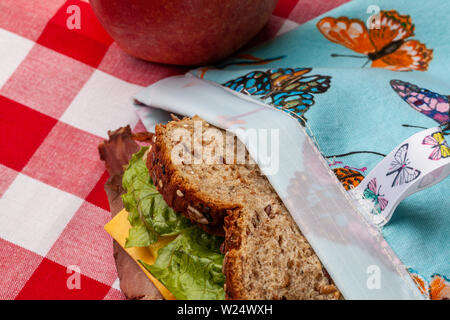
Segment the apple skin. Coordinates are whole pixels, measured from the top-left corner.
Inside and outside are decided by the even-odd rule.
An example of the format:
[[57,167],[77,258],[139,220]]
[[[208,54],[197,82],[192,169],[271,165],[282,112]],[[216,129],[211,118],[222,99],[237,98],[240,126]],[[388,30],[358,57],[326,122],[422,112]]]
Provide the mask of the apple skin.
[[110,35],[123,50],[133,56],[149,61],[169,64],[184,65],[201,65],[213,63],[235,52],[251,39],[266,24],[278,0],[90,0],[92,8],[100,22]]

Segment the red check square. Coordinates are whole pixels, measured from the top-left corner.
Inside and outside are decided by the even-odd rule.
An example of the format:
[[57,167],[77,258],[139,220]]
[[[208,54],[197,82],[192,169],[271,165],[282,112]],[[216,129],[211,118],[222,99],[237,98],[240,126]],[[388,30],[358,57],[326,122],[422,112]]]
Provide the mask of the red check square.
[[0,299],[14,299],[27,282],[30,277],[42,261],[43,257],[35,253],[0,238],[0,268],[2,271],[2,275],[0,278]]
[[274,10],[273,15],[275,15],[284,18],[288,18],[291,12],[296,5],[300,1],[296,0],[279,0],[275,9]]
[[46,258],[58,263],[66,267],[72,265],[78,266],[83,274],[91,278],[111,286],[117,278],[117,274],[114,261],[113,252],[112,240],[108,233],[104,230],[104,226],[111,218],[110,213],[85,201],[72,218],[63,231],[46,256]]
[[134,131],[132,132],[141,132],[148,131],[145,127],[142,121],[140,120],[139,120],[132,130]]
[[89,299],[96,300],[103,299],[110,289],[110,287],[86,276],[78,271],[75,266],[68,268],[44,258],[41,263],[32,275],[26,284],[19,293],[16,298],[18,300],[31,300],[35,299],[46,300],[85,300]]
[[125,300],[126,298],[122,292],[121,291],[114,288],[111,288],[110,290],[104,298],[104,300]]
[[58,121],[43,114],[5,97],[0,95],[0,163],[13,169],[20,172],[56,123]]
[[109,211],[110,210],[108,201],[104,186],[109,177],[109,175],[107,171],[105,171],[98,182],[97,183],[86,198],[86,202],[87,201],[107,211]]
[[33,178],[57,188],[73,194],[84,199],[94,187],[104,172],[104,164],[100,161],[97,149],[97,145],[104,140],[94,135],[71,126],[62,122],[58,122],[45,140],[39,147],[22,172]]
[[263,42],[274,38],[277,34],[281,28],[285,20],[284,18],[281,18],[277,16],[272,15],[267,23],[263,28],[246,46],[246,48],[248,47],[252,47],[259,44]]
[[8,188],[11,184],[18,174],[18,172],[7,167],[1,164],[0,165],[0,178],[1,176],[0,183],[0,198],[2,197],[4,193]]
[[[81,1],[73,0],[69,0],[63,5],[48,23],[46,27],[37,41],[40,44],[94,67],[97,67],[113,40],[109,36],[100,24],[94,14],[89,4]],[[78,15],[80,23],[78,30],[76,24],[71,24],[75,15]],[[72,11],[67,9],[74,5],[78,11]]]
[[66,0],[49,0],[41,1],[19,0],[2,0],[0,3],[0,28],[13,32],[34,41],[38,39],[42,31],[50,19],[64,3]]
[[350,0],[339,0],[331,1],[323,0],[319,1],[315,0],[305,0],[301,1],[294,1],[295,3],[290,13],[287,17],[291,20],[299,24],[304,23],[320,15],[349,1]]
[[28,106],[52,117],[59,118],[69,106],[71,102],[87,81],[94,71],[94,68],[54,51],[40,45],[35,45],[3,87],[0,92],[4,96]]
[[157,81],[169,76],[183,74],[185,73],[190,69],[181,67],[157,64],[137,59],[127,54],[114,43],[109,48],[99,66],[98,69],[128,82],[142,86],[147,86]]

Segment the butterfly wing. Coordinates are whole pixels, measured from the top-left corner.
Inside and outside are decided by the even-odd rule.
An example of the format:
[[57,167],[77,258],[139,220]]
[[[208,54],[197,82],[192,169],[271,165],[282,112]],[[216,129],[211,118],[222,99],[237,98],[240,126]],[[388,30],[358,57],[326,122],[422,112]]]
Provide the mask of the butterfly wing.
[[303,75],[311,71],[311,68],[276,68],[265,71],[253,71],[243,76],[229,81],[223,84],[224,86],[239,92],[251,95],[260,95],[263,100],[277,108],[291,114],[295,117],[304,122],[303,114],[314,104],[313,93],[324,93],[330,86],[330,81],[331,77],[328,76],[314,75],[303,77]]
[[[331,78],[330,76],[316,75],[312,75],[310,76],[302,77],[295,89],[298,90],[311,93],[322,93],[327,91],[330,87]],[[284,88],[288,90],[289,90],[289,87]]]
[[420,171],[411,167],[406,166],[408,161],[407,156],[409,146],[408,142],[400,147],[396,152],[392,161],[390,171],[385,175],[387,176],[396,173],[396,175],[392,184],[392,187],[404,184],[404,183],[408,183],[416,179],[420,175]]
[[449,114],[450,106],[449,99],[447,96],[422,88],[410,83],[399,80],[391,80],[390,83],[394,91],[406,102],[414,109],[426,115],[441,124],[445,124],[449,122]]
[[404,167],[400,169],[399,169],[395,178],[392,184],[392,187],[401,185],[412,181],[419,177],[421,173],[420,171],[411,167]]
[[430,160],[440,160],[442,156],[441,152],[441,148],[439,146],[438,148],[434,148],[432,152],[429,157]]
[[414,26],[409,15],[401,15],[395,10],[390,11],[380,11],[379,25],[374,28],[369,29],[369,37],[377,51],[382,49],[389,44],[395,41],[403,40],[414,35]]
[[375,193],[368,188],[366,188],[363,193],[363,197],[366,199],[371,199],[369,200],[375,201],[377,197]]
[[[273,104],[284,109],[293,109],[302,106],[306,108],[310,106],[314,103],[313,94],[326,92],[330,86],[330,82],[331,76],[313,75],[312,76],[304,77],[291,82],[285,82],[284,85],[272,94]],[[305,108],[298,108],[301,109]],[[296,111],[300,110],[293,110]]]
[[364,178],[364,176],[359,172],[355,170],[344,168],[335,168],[333,170],[338,179],[347,191],[358,186]]
[[269,75],[273,88],[274,89],[282,87],[288,83],[289,83],[294,79],[300,79],[304,75],[312,70],[311,68],[276,68],[267,70],[267,74]]
[[279,68],[275,69],[270,69],[266,71],[253,71],[248,73],[243,76],[231,80],[223,84],[222,85],[238,92],[241,92],[250,95],[267,95],[273,91],[276,91],[276,88],[281,86],[283,82],[295,76],[300,77],[311,70],[311,68]]
[[403,145],[396,151],[393,161],[391,163],[391,168],[388,170],[392,170],[386,174],[388,175],[392,174],[396,172],[402,168],[402,167],[406,162],[407,153],[409,145],[407,143]]
[[290,113],[297,117],[302,117],[304,113],[308,110],[310,106],[314,104],[313,94],[308,93],[303,91],[291,90],[293,91],[274,93],[276,94],[271,95],[271,104],[272,104],[279,109]]
[[429,287],[430,299],[433,300],[446,300],[450,299],[450,280],[445,277],[438,274],[434,274],[430,283]]
[[368,188],[375,194],[376,194],[378,190],[377,189],[377,185],[376,178],[373,178],[368,184]]
[[358,19],[350,19],[346,17],[333,18],[331,17],[326,17],[320,20],[317,24],[317,28],[328,40],[342,45],[356,52],[367,55],[381,52],[388,49],[390,44],[395,45],[397,42],[400,46],[390,53],[381,55],[381,58],[373,58],[372,67],[383,68],[396,71],[409,71],[413,70],[426,71],[432,58],[433,49],[429,49],[422,43],[416,40],[404,40],[407,38],[414,35],[414,28],[410,16],[398,14],[395,10],[380,12],[380,25],[368,30],[362,21]]
[[428,136],[427,136],[423,139],[422,144],[426,145],[437,146],[439,144],[437,140],[431,135],[430,135]]
[[445,158],[449,156],[450,156],[450,150],[442,132],[437,132],[425,137],[422,142],[422,144],[427,145],[431,145],[433,149],[432,153],[430,154],[429,159],[434,160],[439,160],[443,157]]
[[408,272],[409,272],[416,285],[420,291],[423,295],[429,296],[429,285],[427,281],[420,275],[415,271],[410,268],[408,268]]
[[388,204],[388,200],[382,197],[378,197],[378,200],[379,206],[381,210],[382,211],[386,208]]
[[372,67],[383,68],[394,71],[409,71],[413,70],[422,71],[427,71],[429,62],[433,59],[433,50],[428,48],[422,43],[416,40],[407,40],[398,49],[393,52],[373,61],[371,65]]
[[304,121],[304,114],[314,103],[314,93],[322,93],[328,90],[330,86],[330,76],[314,75],[303,77],[303,75],[311,70],[310,68],[297,68],[295,69],[280,69],[283,70],[281,75],[279,69],[270,70],[270,75],[274,89],[270,94],[270,103],[279,109],[288,112],[295,117]]
[[387,200],[379,196],[378,192],[377,181],[376,183],[376,178],[373,178],[368,184],[368,185],[364,192],[364,197],[368,199],[372,199],[374,203],[375,210],[379,213],[384,210],[387,205]]
[[442,133],[440,132],[436,132],[431,135],[433,136],[431,136],[436,143],[436,144],[443,145],[441,144],[446,144],[446,142],[444,137]]
[[[400,80],[392,80],[391,79],[390,84],[393,89],[402,99],[406,99],[411,93],[416,92],[416,93],[420,92],[421,88],[414,84]],[[412,105],[412,107],[419,111],[421,109],[417,109],[415,105]]]
[[269,75],[265,72],[261,71],[252,71],[243,76],[237,78],[229,81],[222,85],[236,91],[251,95],[264,95],[269,93],[272,87]]
[[450,149],[447,144],[446,146],[445,144],[443,145],[441,145],[440,148],[441,156],[444,158],[450,157]]
[[325,17],[318,22],[317,25],[318,30],[329,40],[333,42],[344,46],[353,51],[366,55],[375,52],[376,49],[370,39],[368,30],[362,21],[358,19],[350,19],[346,17],[333,18],[331,17]]

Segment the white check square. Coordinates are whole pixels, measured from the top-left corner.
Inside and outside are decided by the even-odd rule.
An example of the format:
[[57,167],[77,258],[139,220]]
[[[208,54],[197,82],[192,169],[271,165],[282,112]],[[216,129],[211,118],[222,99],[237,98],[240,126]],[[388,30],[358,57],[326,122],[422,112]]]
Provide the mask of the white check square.
[[114,282],[111,287],[120,291],[121,290],[120,287],[120,280],[118,277]]
[[294,29],[300,25],[297,23],[288,19],[286,19],[283,23],[280,29],[278,30],[277,35],[278,36],[288,32]]
[[44,257],[83,202],[83,200],[73,195],[60,190],[34,179],[19,173],[8,189],[0,200],[0,237],[15,244],[34,252]]
[[133,127],[138,121],[132,98],[143,87],[132,84],[109,75],[96,69],[93,74],[83,87],[62,116],[60,120],[73,126],[101,137],[107,137],[107,131],[116,129],[122,126],[129,124]]
[[5,30],[0,28],[0,88],[3,86],[19,65],[24,59],[34,45],[33,41],[31,41],[18,35]]

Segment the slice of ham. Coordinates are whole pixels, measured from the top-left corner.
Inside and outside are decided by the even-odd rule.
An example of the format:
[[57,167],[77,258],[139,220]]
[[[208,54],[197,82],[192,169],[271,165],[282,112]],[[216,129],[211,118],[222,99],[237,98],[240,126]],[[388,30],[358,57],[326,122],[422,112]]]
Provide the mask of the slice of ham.
[[[130,126],[108,132],[109,139],[105,141],[98,146],[100,157],[105,163],[106,168],[110,176],[104,187],[109,202],[112,218],[123,209],[123,205],[121,195],[125,192],[122,186],[122,177],[124,168],[128,163],[132,155],[139,150],[139,146],[133,139],[140,141],[148,141],[152,138],[152,133],[144,133],[132,134]],[[127,299],[157,300],[163,298],[161,294],[136,263],[115,240],[113,244],[115,261],[120,283],[120,287]]]

